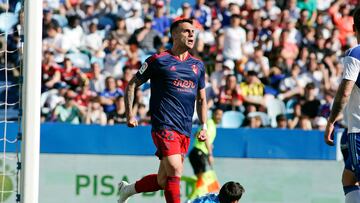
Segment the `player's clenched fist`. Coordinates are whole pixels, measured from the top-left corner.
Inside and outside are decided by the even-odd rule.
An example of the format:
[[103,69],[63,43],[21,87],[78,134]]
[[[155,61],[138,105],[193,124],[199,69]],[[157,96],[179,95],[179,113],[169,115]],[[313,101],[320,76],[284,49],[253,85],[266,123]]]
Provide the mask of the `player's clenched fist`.
[[203,129],[198,133],[197,138],[198,140],[202,142],[205,141],[206,141],[207,137],[206,131],[207,130]]
[[127,120],[127,126],[133,128],[133,127],[137,127],[138,125],[138,121],[133,117]]

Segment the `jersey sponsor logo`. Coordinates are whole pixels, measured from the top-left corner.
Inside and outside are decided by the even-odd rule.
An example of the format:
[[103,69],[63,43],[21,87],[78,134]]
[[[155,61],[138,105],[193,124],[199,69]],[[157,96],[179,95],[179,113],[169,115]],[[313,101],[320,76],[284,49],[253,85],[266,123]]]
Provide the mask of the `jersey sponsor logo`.
[[176,79],[177,80],[173,81],[173,84],[177,87],[179,87],[189,89],[194,89],[195,87],[195,86],[194,82],[190,80],[186,80]]
[[198,67],[196,65],[192,65],[192,69],[195,74],[197,75],[198,73]]
[[139,70],[139,73],[142,74],[145,72],[148,67],[147,61],[146,63],[145,61]]

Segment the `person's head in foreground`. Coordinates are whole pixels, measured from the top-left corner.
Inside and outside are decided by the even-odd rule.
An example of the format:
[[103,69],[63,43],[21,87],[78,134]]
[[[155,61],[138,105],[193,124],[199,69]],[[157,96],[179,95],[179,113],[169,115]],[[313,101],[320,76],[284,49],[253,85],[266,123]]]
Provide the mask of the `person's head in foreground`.
[[221,187],[218,197],[220,203],[239,203],[239,201],[242,195],[245,191],[245,190],[242,185],[239,184],[241,183],[231,181],[226,183]]
[[170,32],[173,39],[173,46],[178,50],[183,51],[187,51],[193,48],[195,43],[195,32],[192,22],[193,24],[192,20],[188,19],[184,19],[173,22],[170,28]]

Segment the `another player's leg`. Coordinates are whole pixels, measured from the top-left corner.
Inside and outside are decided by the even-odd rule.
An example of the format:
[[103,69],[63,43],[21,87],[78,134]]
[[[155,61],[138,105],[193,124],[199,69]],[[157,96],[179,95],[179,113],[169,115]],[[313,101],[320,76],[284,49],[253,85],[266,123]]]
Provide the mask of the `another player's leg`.
[[360,134],[351,133],[347,135],[349,139],[348,142],[349,146],[348,144],[349,155],[347,160],[345,164],[345,168],[343,172],[342,180],[345,196],[345,203],[360,203],[360,189],[359,185],[360,177],[360,166],[359,162],[360,148]]

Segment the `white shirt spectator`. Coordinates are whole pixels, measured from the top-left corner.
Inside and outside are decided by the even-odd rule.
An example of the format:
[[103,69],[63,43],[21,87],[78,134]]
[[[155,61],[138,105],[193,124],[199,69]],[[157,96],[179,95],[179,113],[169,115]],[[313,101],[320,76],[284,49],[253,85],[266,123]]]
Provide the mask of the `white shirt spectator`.
[[246,41],[246,33],[244,29],[240,27],[232,28],[234,27],[228,27],[224,29],[224,47],[223,54],[225,59],[239,60],[243,57],[242,48]]
[[100,50],[102,47],[102,40],[103,42],[102,36],[98,33],[100,32],[93,32],[95,33],[90,33],[87,35],[85,35],[83,42],[83,46],[87,47],[87,48],[91,49],[92,52]]
[[199,33],[198,38],[202,40],[204,44],[209,45],[210,45],[210,46],[215,44],[216,40],[215,42],[215,38],[212,32],[208,30],[207,31],[203,31]]
[[59,49],[68,50],[68,45],[64,39],[64,38],[63,34],[59,33],[58,33],[52,38],[53,37],[48,37],[43,40],[43,49],[46,50],[54,52],[54,58],[55,62],[59,63],[63,62],[64,58],[64,53],[58,51],[55,49]]
[[125,21],[127,30],[129,34],[135,33],[134,32],[135,30],[140,28],[143,27],[144,23],[142,18],[138,16],[132,16],[134,17],[127,18]]
[[[261,67],[261,64],[257,63],[254,59],[250,59],[245,65],[245,71],[256,71],[254,72],[258,73],[258,77],[260,78],[264,77],[263,71]],[[270,67],[269,63],[269,59],[266,56],[262,56],[261,61],[261,62],[264,66],[263,68],[268,71],[269,71]]]
[[95,92],[100,93],[104,91],[105,87],[105,81],[106,77],[102,74],[100,74],[98,78],[94,78],[90,80],[90,90]]
[[66,44],[68,44],[69,48],[69,50],[76,52],[78,51],[78,50],[81,46],[82,39],[84,34],[84,32],[81,26],[79,24],[76,28],[72,29],[69,27],[65,27],[63,31],[64,33],[64,40],[66,40]]

